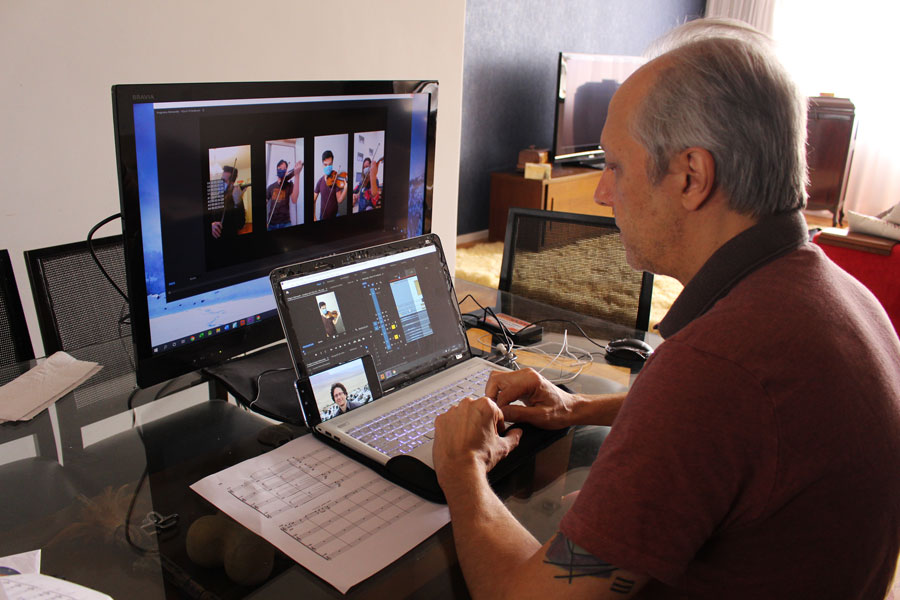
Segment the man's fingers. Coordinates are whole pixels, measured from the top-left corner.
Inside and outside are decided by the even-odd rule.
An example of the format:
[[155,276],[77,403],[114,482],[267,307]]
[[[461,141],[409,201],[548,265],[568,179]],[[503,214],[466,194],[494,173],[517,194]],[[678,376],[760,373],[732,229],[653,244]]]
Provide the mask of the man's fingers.
[[524,433],[521,428],[515,428],[508,430],[504,436],[500,437],[500,440],[504,454],[503,455],[504,457],[509,455],[518,445]]
[[486,385],[485,396],[493,399],[498,405],[502,407],[523,397],[528,389],[527,383],[521,381],[522,377],[515,373],[503,373],[498,375],[492,375],[489,379]]
[[506,405],[501,407],[501,410],[505,421],[514,423],[521,422],[528,422],[530,414],[535,410],[521,405]]

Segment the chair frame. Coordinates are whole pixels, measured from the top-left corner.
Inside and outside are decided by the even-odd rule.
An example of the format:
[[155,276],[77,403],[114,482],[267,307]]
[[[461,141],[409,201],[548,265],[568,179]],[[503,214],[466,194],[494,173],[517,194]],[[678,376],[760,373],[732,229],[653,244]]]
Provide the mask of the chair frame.
[[[44,259],[56,256],[67,251],[88,251],[88,245],[86,241],[82,241],[50,247],[25,251],[25,258],[40,329],[44,352],[48,356],[53,353],[62,350],[62,342],[57,321],[50,298],[47,292],[46,278],[42,265]],[[110,246],[123,246],[123,238],[120,234],[92,240],[93,248],[98,251]]]
[[[595,215],[563,212],[538,209],[513,207],[509,209],[499,285],[499,291],[509,292],[512,284],[512,277],[515,259],[512,250],[513,242],[518,232],[519,217],[535,218],[550,222],[573,223],[581,225],[592,225],[600,227],[618,229],[614,218]],[[643,272],[640,295],[638,301],[638,308],[634,328],[643,331],[648,331],[651,308],[651,303],[653,288],[653,273]]]
[[30,336],[10,257],[8,250],[4,249],[0,251],[0,290],[6,300],[7,310],[14,349],[18,361],[27,361],[35,358]]

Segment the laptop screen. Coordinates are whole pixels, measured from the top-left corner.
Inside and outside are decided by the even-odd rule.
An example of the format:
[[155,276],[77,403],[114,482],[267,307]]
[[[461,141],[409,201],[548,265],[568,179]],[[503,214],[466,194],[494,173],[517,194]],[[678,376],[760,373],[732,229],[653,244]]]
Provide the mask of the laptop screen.
[[279,282],[284,325],[297,360],[301,361],[309,377],[369,355],[374,363],[374,373],[384,391],[442,367],[461,354],[468,355],[468,345],[441,252],[435,245],[429,244],[390,254],[389,245],[373,248],[365,261],[343,264],[339,259],[328,270],[290,277]]

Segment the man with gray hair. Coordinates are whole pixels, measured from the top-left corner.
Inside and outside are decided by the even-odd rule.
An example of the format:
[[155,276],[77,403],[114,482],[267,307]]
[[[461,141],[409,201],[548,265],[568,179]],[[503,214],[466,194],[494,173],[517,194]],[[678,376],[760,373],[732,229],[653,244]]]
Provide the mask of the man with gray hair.
[[[608,164],[594,197],[613,208],[630,266],[678,278],[686,286],[659,327],[664,340],[625,395],[590,396],[565,393],[531,370],[491,375],[483,398],[467,399],[437,419],[434,452],[437,475],[448,501],[460,564],[473,597],[712,598],[837,598],[882,599],[888,593],[900,545],[900,340],[875,297],[810,244],[801,210],[805,202],[805,102],[760,33],[730,22],[699,21],[675,30],[668,50],[634,73],[613,96],[602,138]],[[613,425],[582,489],[552,539],[542,544],[520,525],[491,490],[485,474],[519,442],[520,430],[504,431],[504,421],[527,422],[550,429],[579,424]]]

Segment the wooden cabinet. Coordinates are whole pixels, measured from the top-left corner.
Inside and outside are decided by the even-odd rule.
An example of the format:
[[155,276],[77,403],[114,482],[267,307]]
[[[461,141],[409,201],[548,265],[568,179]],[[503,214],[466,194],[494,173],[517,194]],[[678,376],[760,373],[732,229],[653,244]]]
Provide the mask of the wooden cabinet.
[[504,241],[508,212],[511,207],[518,207],[607,216],[612,216],[612,210],[608,207],[597,205],[592,198],[602,174],[601,170],[572,167],[553,167],[551,180],[535,180],[525,179],[521,172],[513,171],[491,173],[489,232],[489,241]]
[[842,221],[844,196],[846,188],[846,177],[851,163],[855,130],[854,125],[855,110],[853,104],[845,98],[821,97],[810,97],[807,130],[808,135],[807,154],[810,179],[807,208],[811,210],[827,210],[832,213],[834,226]]

